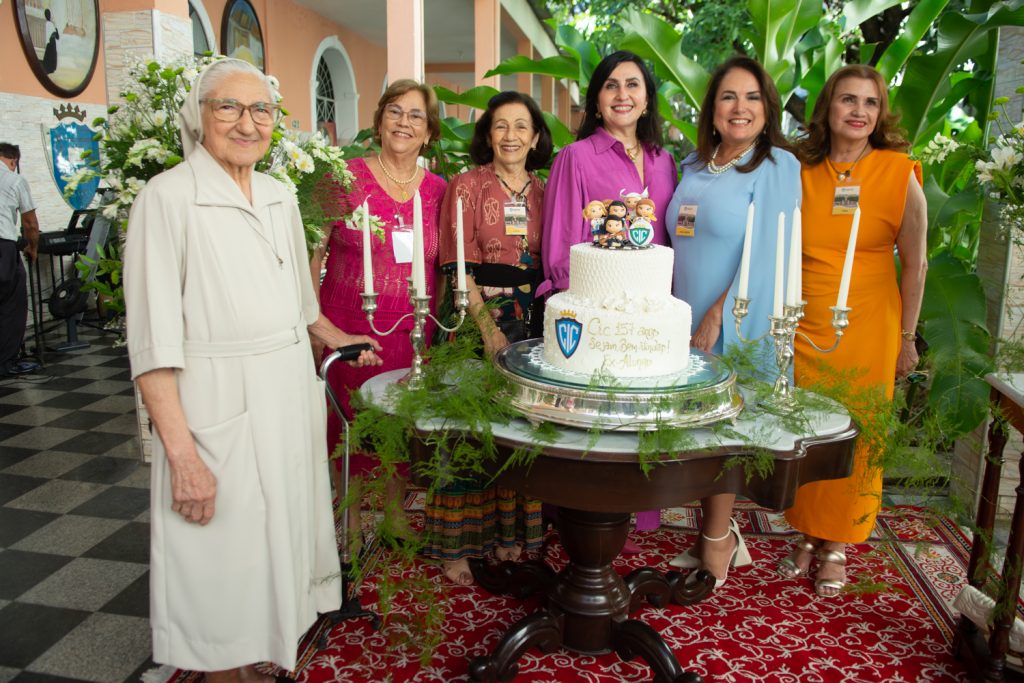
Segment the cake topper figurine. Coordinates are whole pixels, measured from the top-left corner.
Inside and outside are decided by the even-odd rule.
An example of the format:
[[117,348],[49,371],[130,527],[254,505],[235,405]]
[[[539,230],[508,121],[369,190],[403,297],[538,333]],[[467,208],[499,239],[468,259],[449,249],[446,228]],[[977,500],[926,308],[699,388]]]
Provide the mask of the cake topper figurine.
[[[619,249],[642,249],[652,245],[654,234],[652,222],[656,221],[655,212],[655,203],[646,197],[647,189],[642,193],[629,193],[626,200],[591,200],[583,207],[582,217],[590,222],[592,242],[596,247]],[[634,201],[634,210],[631,216],[627,201]]]
[[607,214],[606,208],[604,202],[597,200],[589,201],[583,210],[583,215],[584,219],[589,220],[591,227],[591,235],[596,243],[598,237],[603,231],[603,227],[604,219]]
[[626,192],[624,188],[620,189],[620,198],[627,208],[628,217],[631,219],[636,215],[636,208],[640,200],[648,198],[648,190],[646,186],[642,192]]
[[624,228],[628,227],[628,208],[624,202],[619,200],[614,200],[607,203],[607,216],[616,216],[623,219],[623,226]]
[[627,243],[628,239],[624,218],[616,215],[609,215],[604,222],[604,234],[599,244],[615,249],[621,248]]

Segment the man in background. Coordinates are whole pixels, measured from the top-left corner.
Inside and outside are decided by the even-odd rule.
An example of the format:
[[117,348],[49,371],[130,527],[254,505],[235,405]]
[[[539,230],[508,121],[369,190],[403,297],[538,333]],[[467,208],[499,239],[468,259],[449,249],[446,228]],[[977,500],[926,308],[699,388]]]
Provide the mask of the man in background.
[[[18,360],[27,322],[28,304],[26,272],[21,257],[22,247],[26,256],[35,263],[39,236],[39,226],[27,181],[18,172],[20,149],[15,145],[0,141],[0,227],[0,378],[23,374],[39,368],[38,364]],[[20,230],[17,222],[20,213]]]

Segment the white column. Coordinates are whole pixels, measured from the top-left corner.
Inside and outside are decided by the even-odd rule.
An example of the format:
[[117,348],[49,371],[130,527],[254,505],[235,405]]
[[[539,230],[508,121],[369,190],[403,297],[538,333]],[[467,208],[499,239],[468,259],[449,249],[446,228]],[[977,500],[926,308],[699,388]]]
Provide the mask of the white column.
[[188,17],[188,0],[139,0],[119,3],[119,11],[105,11],[101,13],[104,62],[108,103],[112,104],[120,102],[119,94],[128,83],[128,70],[134,63],[154,58],[166,64],[193,55],[191,22]]
[[387,77],[389,84],[404,77],[423,82],[425,71],[424,44],[424,17],[423,0],[387,0]]
[[498,65],[501,60],[501,7],[500,0],[474,0],[474,86],[487,85],[500,89],[499,77],[495,76],[485,79],[484,74]]

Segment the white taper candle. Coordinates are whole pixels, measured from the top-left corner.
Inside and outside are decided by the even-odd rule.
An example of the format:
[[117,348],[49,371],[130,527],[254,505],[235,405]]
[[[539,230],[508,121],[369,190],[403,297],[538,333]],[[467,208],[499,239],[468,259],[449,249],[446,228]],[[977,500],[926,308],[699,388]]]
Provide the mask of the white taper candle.
[[369,225],[369,218],[368,203],[364,201],[363,210],[362,230],[363,248],[363,263],[364,293],[369,294],[373,294],[372,248],[371,250],[371,235]]
[[423,297],[427,296],[425,281],[425,264],[421,197],[418,190],[414,197],[413,238],[413,253],[412,270],[413,286],[417,297]]
[[800,270],[802,266],[801,249],[801,216],[800,209],[796,207],[793,213],[790,241],[789,261],[787,275],[786,306],[796,306],[801,298]]
[[755,207],[753,202],[750,202],[748,206],[745,234],[741,258],[739,282],[738,286],[737,297],[743,299],[748,298],[748,293],[749,273],[753,223]]
[[797,302],[798,304],[803,301],[802,288],[802,212],[797,206],[796,211],[798,222],[797,226],[799,230],[798,234],[799,254],[799,266],[797,270],[797,281],[798,285],[797,292]]
[[466,279],[465,252],[463,218],[463,207],[461,196],[457,198],[456,244],[457,266],[457,279],[456,288],[459,290],[467,290]]
[[859,204],[854,212],[851,230],[847,247],[836,306],[839,308],[845,308],[847,303],[852,272],[853,263],[856,247],[861,212]]
[[784,272],[785,212],[779,212],[777,232],[776,255],[773,310],[772,315],[778,318],[782,317],[783,311],[783,298],[784,294],[783,289]]

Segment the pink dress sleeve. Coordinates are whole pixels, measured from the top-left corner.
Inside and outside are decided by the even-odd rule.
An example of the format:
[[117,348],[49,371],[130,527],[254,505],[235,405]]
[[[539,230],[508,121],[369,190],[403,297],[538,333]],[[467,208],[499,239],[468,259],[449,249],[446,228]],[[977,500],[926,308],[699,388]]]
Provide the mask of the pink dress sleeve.
[[543,295],[551,290],[563,290],[569,287],[569,250],[572,245],[590,240],[590,229],[582,214],[582,209],[585,203],[583,177],[575,158],[575,143],[562,149],[554,161],[545,190],[543,217],[542,257],[545,279],[538,289],[537,296]]

